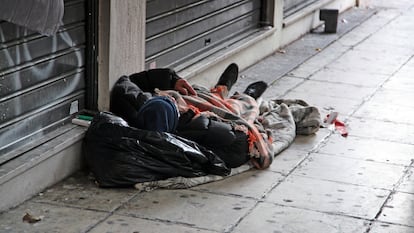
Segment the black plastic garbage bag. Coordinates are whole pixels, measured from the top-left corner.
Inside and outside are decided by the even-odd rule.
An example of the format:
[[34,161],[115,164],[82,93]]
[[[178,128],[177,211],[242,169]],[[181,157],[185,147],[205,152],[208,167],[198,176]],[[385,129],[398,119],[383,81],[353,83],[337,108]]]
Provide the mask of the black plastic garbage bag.
[[95,116],[86,133],[84,141],[84,154],[87,166],[93,172],[100,187],[129,187],[137,183],[166,179],[167,178],[180,176],[187,177],[193,177],[211,174],[225,176],[229,174],[230,170],[220,158],[211,151],[201,146],[194,142],[172,134],[159,132],[142,130],[131,127],[121,118],[110,113],[102,112]]

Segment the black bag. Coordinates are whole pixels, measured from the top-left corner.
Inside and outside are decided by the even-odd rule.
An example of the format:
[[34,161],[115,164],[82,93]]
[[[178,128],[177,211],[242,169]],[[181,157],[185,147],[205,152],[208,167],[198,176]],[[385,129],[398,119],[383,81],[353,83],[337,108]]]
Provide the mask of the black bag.
[[84,141],[84,153],[86,164],[93,173],[100,187],[130,187],[137,183],[164,179],[177,176],[190,177],[195,177],[210,174],[225,176],[229,174],[230,170],[220,158],[210,150],[207,149],[194,142],[172,134],[159,132],[142,130],[131,127],[121,118],[109,113],[101,112],[95,116],[86,133]]

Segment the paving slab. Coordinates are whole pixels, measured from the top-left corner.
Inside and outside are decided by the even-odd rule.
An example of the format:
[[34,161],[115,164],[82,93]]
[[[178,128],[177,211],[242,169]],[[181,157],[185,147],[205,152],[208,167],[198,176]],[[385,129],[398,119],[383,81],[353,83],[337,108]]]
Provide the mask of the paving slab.
[[285,76],[281,78],[272,83],[264,93],[262,97],[266,100],[270,100],[278,98],[281,99],[284,94],[298,85],[302,82],[305,80],[303,79],[289,76]]
[[238,175],[230,177],[220,181],[197,186],[191,189],[196,190],[207,191],[212,193],[223,194],[229,194],[237,196],[248,197],[256,199],[261,199],[267,192],[271,190],[275,184],[279,183],[280,180],[284,178],[281,174],[274,172],[253,169]]
[[117,215],[112,215],[107,219],[103,222],[99,224],[89,232],[92,233],[130,233],[134,232],[139,233],[166,233],[164,232],[173,233],[212,233],[216,231],[204,230],[190,227],[190,226],[175,224],[175,223],[156,221],[137,218],[127,216]]
[[83,173],[80,172],[75,175],[55,185],[36,196],[33,200],[35,202],[45,203],[90,209],[110,212],[120,207],[125,202],[126,202],[139,192],[133,188],[127,189],[105,189],[97,187],[91,179]]
[[405,167],[400,165],[396,165],[374,162],[357,159],[323,154],[313,153],[303,161],[295,170],[291,175],[297,175],[324,180],[327,180],[377,188],[390,189],[394,188],[405,172]]
[[335,61],[339,57],[343,55],[346,51],[350,49],[350,46],[345,46],[339,43],[335,42],[324,48],[323,48],[316,54],[308,60],[299,65],[298,67],[288,73],[288,74],[296,77],[307,78],[319,70],[324,68],[327,65]]
[[327,98],[331,97],[336,98],[340,98],[356,100],[360,101],[375,92],[375,87],[356,86],[358,85],[343,84],[321,81],[308,80],[302,83],[293,90],[296,92],[302,92],[308,95],[314,95],[323,96]]
[[402,192],[411,193],[409,194],[414,194],[414,174],[413,176],[414,171],[414,167],[410,167],[407,171],[405,176],[403,180],[399,186],[397,187],[397,191]]
[[408,166],[412,161],[413,157],[414,145],[405,144],[394,142],[373,139],[348,136],[347,138],[339,137],[332,137],[316,151],[322,153],[360,159],[362,160],[379,162],[402,165]]
[[384,89],[380,89],[375,93],[369,101],[372,104],[376,104],[378,105],[386,103],[386,105],[393,105],[410,108],[414,108],[414,95],[413,91],[397,90]]
[[[385,141],[390,141],[399,143],[404,144],[409,144],[414,145],[414,138],[409,136],[414,132],[414,125],[410,125],[399,123],[370,119],[358,118],[352,117],[347,120],[348,131],[349,130],[349,135]],[[414,159],[414,154],[411,158]]]
[[[369,44],[369,46],[363,45],[357,47],[356,49],[361,50],[366,50],[376,46],[383,51],[401,50],[402,53],[389,54],[391,55],[391,57],[395,56],[408,55],[410,50],[414,48],[410,35],[411,35],[410,31],[406,29],[396,31],[393,27],[395,24],[394,22],[393,25],[388,25],[384,28],[382,33],[380,34],[373,35],[364,42]],[[412,23],[409,24],[412,26]],[[412,20],[414,19],[409,19]]]
[[340,83],[353,85],[356,86],[370,87],[375,89],[369,89],[372,91],[367,93],[369,94],[373,92],[373,91],[387,80],[390,77],[386,75],[376,74],[364,73],[354,70],[343,71],[339,70],[335,70],[326,68],[319,71],[310,77],[310,81],[311,80],[323,81],[324,83],[329,82],[340,84]]
[[[366,43],[357,45],[353,48],[354,56],[360,54],[366,56],[366,59],[371,59],[372,63],[371,64],[367,63],[367,67],[360,70],[365,72],[382,73],[386,75],[391,75],[395,72],[399,70],[411,57],[412,53],[411,49],[396,45],[390,44],[382,44],[378,41],[367,40]],[[372,68],[378,68],[378,71],[372,70]],[[390,61],[390,64],[386,65],[386,61]],[[361,68],[361,64],[360,65],[353,68],[354,70],[356,67]],[[385,65],[385,67],[380,67],[380,65]],[[377,60],[380,62],[377,64]],[[362,62],[364,60],[359,60]],[[359,64],[353,63],[357,65]]]
[[394,56],[392,52],[397,48],[392,47],[388,47],[380,46],[380,44],[376,45],[369,44],[370,48],[366,45],[359,44],[355,49],[349,51],[345,54],[327,66],[329,68],[344,71],[360,72],[366,74],[376,74],[391,75],[399,69],[406,62],[409,57],[408,52],[407,55],[399,53],[397,53]]
[[414,227],[403,226],[394,224],[379,222],[375,222],[372,227],[371,227],[369,232],[372,233],[410,233],[414,232]]
[[294,140],[292,144],[287,148],[289,149],[306,151],[310,151],[319,146],[324,139],[329,135],[331,134],[331,130],[330,130],[326,128],[320,128],[317,133],[309,135],[297,135]]
[[290,175],[287,179],[270,192],[265,201],[282,205],[323,212],[341,215],[353,216],[368,219],[372,219],[377,215],[390,192],[391,191],[367,187],[347,184],[336,182],[322,180],[299,176]]
[[275,157],[275,158],[269,169],[272,171],[278,172],[284,175],[288,175],[290,172],[296,168],[298,164],[302,162],[308,154],[308,152],[307,151],[299,150],[291,149],[293,148],[288,148]]
[[[30,201],[24,203],[18,207],[0,215],[0,232],[4,233],[17,232],[34,232],[38,233],[53,232],[66,232],[70,233],[85,232],[90,229],[99,222],[106,218],[108,214],[104,212],[100,212],[76,208],[71,208],[63,206],[31,202]],[[34,223],[30,223],[22,221],[23,217],[27,213],[36,218],[40,218],[41,220]]]
[[399,123],[414,125],[414,118],[412,118],[414,111],[414,107],[408,107],[399,105],[395,105],[384,103],[367,102],[362,105],[353,115],[354,117],[373,119],[392,122]]
[[368,222],[360,219],[337,215],[328,214],[319,212],[296,208],[272,204],[273,203],[259,203],[257,207],[242,220],[235,229],[234,232],[243,233],[259,232],[290,233],[317,233],[327,232],[331,233],[356,232],[365,232],[369,224]]
[[385,0],[377,0],[373,1],[371,0],[370,3],[371,6],[380,7],[389,8],[406,9],[411,7],[409,6],[413,6],[413,2],[409,0],[392,1],[392,2]]
[[115,212],[116,214],[125,215],[149,219],[165,221],[176,223],[185,224],[189,226],[207,230],[213,230],[222,232],[233,227],[236,223],[252,209],[256,202],[253,199],[199,192],[190,190],[156,190],[146,193],[142,193],[130,201],[121,208]]
[[[414,69],[412,70],[401,69],[386,82],[383,86],[384,89],[387,89],[401,91],[412,91],[414,88],[414,81],[412,77],[413,72],[414,74]],[[405,66],[406,67],[410,66],[414,68],[414,66],[411,61],[410,63],[412,64]],[[412,61],[413,59],[409,60]]]
[[392,223],[400,224],[412,227],[414,227],[413,208],[414,210],[414,194],[405,193],[401,192],[397,192],[392,195],[391,200],[387,202],[382,211],[378,219],[378,220],[387,222]]

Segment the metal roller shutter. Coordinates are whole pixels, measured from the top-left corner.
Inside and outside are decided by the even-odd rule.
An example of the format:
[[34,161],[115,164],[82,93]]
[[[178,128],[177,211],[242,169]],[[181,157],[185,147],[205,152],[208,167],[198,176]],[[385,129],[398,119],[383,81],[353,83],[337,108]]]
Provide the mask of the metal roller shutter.
[[261,5],[261,0],[176,0],[172,1],[158,0],[147,0],[146,31],[146,48],[145,55],[147,68],[162,67],[173,67],[196,56],[204,53],[221,44],[222,42],[244,34],[250,30],[259,28]]
[[310,5],[314,3],[320,1],[318,0],[284,0],[284,10],[283,8],[284,13],[284,17],[287,17],[299,11],[305,7]]
[[54,36],[46,37],[26,29],[4,21],[0,23],[0,108],[1,112],[0,119],[0,164],[12,158],[6,154],[26,143],[35,141],[68,121],[72,114],[84,108],[85,96],[85,0],[66,0],[65,5],[63,22],[64,24]]

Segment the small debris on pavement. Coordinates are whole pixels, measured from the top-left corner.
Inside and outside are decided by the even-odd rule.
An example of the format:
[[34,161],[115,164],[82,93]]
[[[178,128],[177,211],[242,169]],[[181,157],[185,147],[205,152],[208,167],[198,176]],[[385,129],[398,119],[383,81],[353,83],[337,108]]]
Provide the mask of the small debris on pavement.
[[287,53],[286,52],[286,50],[282,49],[278,49],[277,52],[283,54]]
[[23,216],[22,220],[23,222],[32,223],[30,224],[35,223],[41,221],[43,217],[42,216],[38,216],[30,215],[32,214],[25,212],[27,213]]
[[332,113],[328,114],[324,120],[324,126],[327,127],[330,125],[333,125],[335,129],[336,130],[342,135],[340,136],[346,137],[348,136],[348,132],[345,123],[337,119],[338,113],[339,112],[330,112]]

